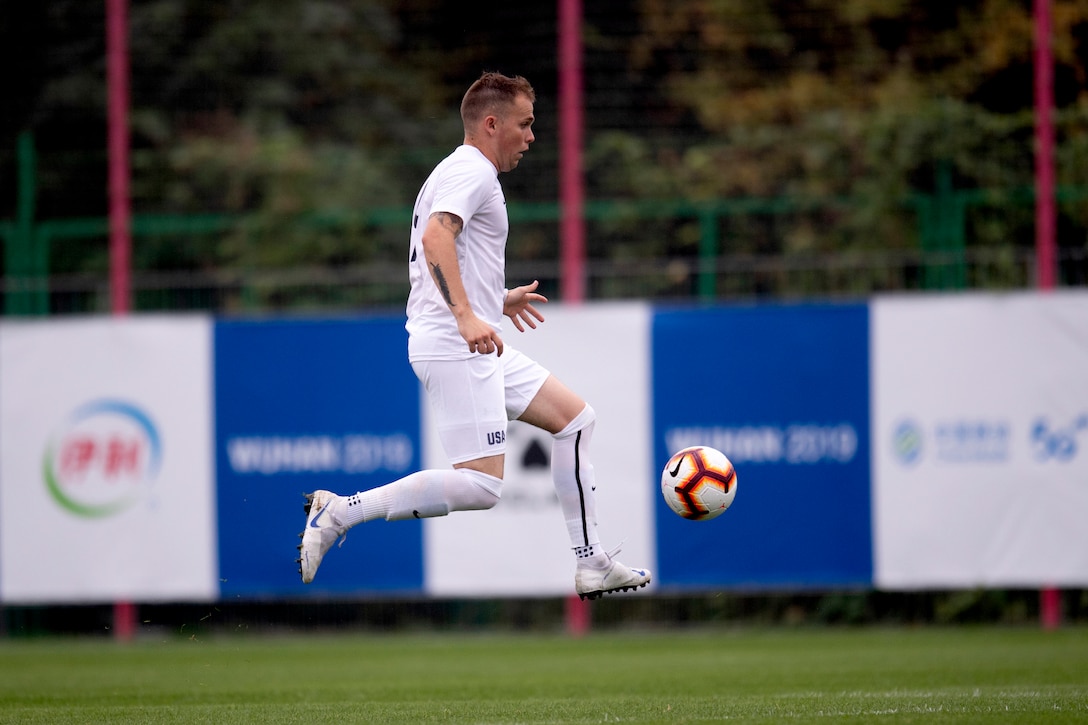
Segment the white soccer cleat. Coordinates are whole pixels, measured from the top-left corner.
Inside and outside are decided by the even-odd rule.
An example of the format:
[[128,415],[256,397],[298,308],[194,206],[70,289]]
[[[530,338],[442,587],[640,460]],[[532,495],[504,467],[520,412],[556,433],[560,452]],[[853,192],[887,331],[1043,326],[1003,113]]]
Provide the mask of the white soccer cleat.
[[295,561],[300,564],[299,571],[305,584],[312,582],[324,556],[334,543],[346,535],[347,527],[340,524],[328,509],[331,503],[337,498],[336,494],[322,489],[306,495],[307,502],[304,508],[308,515],[305,530],[300,535],[302,542],[299,546],[300,558]]
[[582,600],[588,599],[592,600],[600,598],[603,594],[631,590],[646,586],[651,580],[651,572],[646,569],[631,568],[612,558],[618,553],[618,549],[608,553],[609,565],[601,570],[588,566],[579,566],[576,570],[576,592]]

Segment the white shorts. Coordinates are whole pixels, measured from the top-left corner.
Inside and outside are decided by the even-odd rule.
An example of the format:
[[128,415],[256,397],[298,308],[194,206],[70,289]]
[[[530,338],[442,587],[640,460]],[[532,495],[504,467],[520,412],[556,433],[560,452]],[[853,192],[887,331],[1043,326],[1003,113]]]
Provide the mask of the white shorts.
[[494,355],[478,355],[458,361],[437,360],[413,362],[412,367],[425,388],[443,447],[451,463],[459,463],[505,453],[507,421],[520,418],[551,373],[532,359],[507,345],[501,357]]

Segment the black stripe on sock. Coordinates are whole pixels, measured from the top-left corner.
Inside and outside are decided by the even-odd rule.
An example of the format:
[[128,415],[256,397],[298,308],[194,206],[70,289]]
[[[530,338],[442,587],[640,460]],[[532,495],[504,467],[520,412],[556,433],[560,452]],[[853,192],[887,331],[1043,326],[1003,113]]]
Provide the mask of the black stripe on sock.
[[580,442],[582,434],[580,429],[576,435],[575,448],[575,478],[579,493],[582,524],[584,542],[584,546],[589,546],[588,535],[588,523],[586,514],[585,497],[583,487],[580,476]]

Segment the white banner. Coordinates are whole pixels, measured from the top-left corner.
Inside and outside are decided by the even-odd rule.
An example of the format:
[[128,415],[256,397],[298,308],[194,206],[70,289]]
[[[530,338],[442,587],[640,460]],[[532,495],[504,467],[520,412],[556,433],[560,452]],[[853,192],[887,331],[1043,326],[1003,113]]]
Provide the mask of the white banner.
[[[502,340],[534,358],[595,407],[597,418],[591,449],[595,471],[600,535],[606,549],[624,541],[621,560],[629,565],[653,568],[653,504],[657,474],[652,469],[649,351],[650,308],[642,304],[595,304],[572,307],[551,303],[542,307],[547,322],[522,334],[507,323]],[[489,511],[457,513],[424,522],[425,589],[432,596],[541,596],[574,594],[575,559],[550,477],[551,435],[516,421],[509,426],[502,500]],[[424,465],[431,468],[448,467],[423,394]]]
[[1088,293],[1057,292],[1049,294],[977,295],[877,299],[871,306],[874,547],[874,576],[877,587],[893,589],[989,586],[1083,586],[1088,584],[1088,528],[1083,521],[1088,508]]
[[211,380],[211,323],[204,317],[150,317],[0,323],[0,540],[0,600],[14,603],[213,600],[218,594],[212,451]]

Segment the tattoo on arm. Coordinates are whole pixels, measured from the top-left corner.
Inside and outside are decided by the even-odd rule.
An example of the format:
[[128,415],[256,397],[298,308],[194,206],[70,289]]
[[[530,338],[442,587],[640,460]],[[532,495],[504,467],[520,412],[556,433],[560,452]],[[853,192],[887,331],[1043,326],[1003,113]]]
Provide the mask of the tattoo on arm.
[[[440,212],[432,213],[431,218],[435,219],[441,227],[451,234],[454,238],[458,237],[463,228],[463,222],[460,217],[449,212]],[[451,307],[456,306],[452,299],[448,282],[440,265],[432,262],[432,274],[446,303]]]
[[437,212],[432,215],[443,227],[449,231],[456,237],[460,234],[463,228],[463,222],[461,218],[454,214],[447,212]]
[[439,264],[432,264],[432,272],[435,280],[447,304],[451,307],[456,306],[454,302],[452,301],[448,283]]

